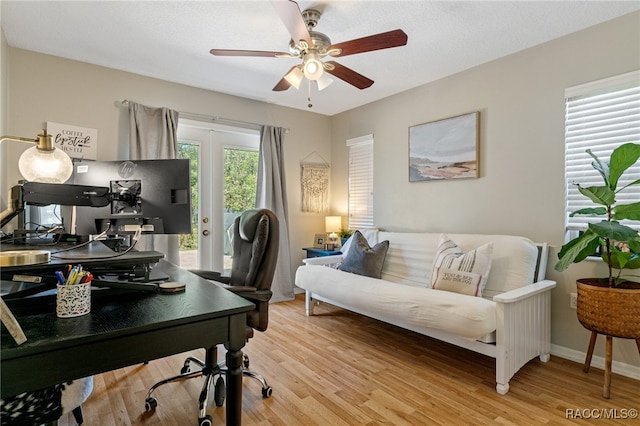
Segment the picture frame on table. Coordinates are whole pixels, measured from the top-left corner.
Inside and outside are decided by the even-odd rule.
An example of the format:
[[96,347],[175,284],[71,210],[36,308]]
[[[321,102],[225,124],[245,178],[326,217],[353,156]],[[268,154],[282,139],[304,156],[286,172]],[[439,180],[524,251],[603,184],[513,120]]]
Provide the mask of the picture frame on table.
[[409,127],[409,182],[479,178],[479,137],[480,111],[466,114],[430,122]]
[[324,249],[326,240],[326,235],[324,234],[315,234],[313,247],[315,248]]

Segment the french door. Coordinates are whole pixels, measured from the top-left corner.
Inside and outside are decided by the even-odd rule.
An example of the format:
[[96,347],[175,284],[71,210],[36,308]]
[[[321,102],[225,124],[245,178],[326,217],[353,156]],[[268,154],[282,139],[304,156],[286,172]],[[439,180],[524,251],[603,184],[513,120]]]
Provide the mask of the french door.
[[180,240],[180,259],[182,267],[187,268],[223,271],[230,269],[232,224],[236,216],[248,208],[255,206],[255,188],[259,141],[259,134],[257,130],[250,130],[191,120],[179,119],[178,131],[179,157],[191,159],[192,167],[192,217],[193,231],[192,235],[181,235]]

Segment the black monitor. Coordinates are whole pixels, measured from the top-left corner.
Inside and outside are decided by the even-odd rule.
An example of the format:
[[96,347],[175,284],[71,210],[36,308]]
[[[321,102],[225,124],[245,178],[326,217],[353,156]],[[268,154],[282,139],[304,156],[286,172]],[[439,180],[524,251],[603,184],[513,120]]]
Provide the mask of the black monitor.
[[96,161],[82,161],[75,163],[72,180],[74,184],[107,187],[110,193],[110,202],[104,207],[92,207],[80,206],[76,207],[75,223],[76,227],[75,234],[86,235],[98,234],[108,229],[110,235],[134,233],[140,225],[144,234],[191,234],[191,203],[190,164],[188,159],[171,159],[166,160]]

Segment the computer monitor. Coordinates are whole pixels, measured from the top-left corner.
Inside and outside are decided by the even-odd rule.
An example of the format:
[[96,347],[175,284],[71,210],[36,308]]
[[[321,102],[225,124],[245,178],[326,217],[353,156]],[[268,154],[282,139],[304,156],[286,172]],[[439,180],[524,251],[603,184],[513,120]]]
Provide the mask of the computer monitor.
[[75,163],[72,179],[73,184],[109,187],[111,202],[105,207],[76,206],[75,223],[77,235],[89,235],[98,234],[108,229],[108,234],[133,234],[140,226],[144,234],[191,234],[191,202],[190,165],[188,159],[172,159],[166,160],[96,161],[82,161]]

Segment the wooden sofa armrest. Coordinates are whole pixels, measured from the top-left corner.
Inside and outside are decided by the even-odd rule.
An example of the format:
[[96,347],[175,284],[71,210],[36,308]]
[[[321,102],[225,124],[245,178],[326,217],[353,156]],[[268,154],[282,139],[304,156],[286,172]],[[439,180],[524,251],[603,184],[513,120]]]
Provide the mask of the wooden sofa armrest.
[[306,265],[322,265],[331,267],[336,268],[343,260],[343,255],[334,255],[332,256],[325,256],[310,258],[303,259],[303,263]]
[[556,287],[556,281],[544,280],[497,295],[493,297],[493,301],[501,303],[512,303],[520,301],[541,293],[552,289]]

